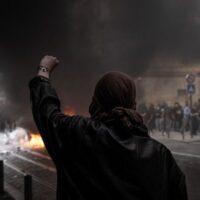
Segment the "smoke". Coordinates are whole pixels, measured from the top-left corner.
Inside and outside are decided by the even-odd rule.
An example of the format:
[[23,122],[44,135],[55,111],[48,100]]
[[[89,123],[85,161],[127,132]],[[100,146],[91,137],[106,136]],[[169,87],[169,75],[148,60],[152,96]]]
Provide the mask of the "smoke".
[[151,69],[160,69],[168,67],[174,68],[178,66],[188,67],[199,64],[200,58],[199,54],[200,50],[200,21],[199,14],[200,2],[196,0],[170,0],[166,1],[162,0],[141,1],[131,0],[76,0],[60,1],[44,0],[45,1],[34,0],[28,1],[23,0],[19,1],[8,1],[1,3],[0,22],[1,27],[0,38],[0,74],[3,73],[4,85],[4,90],[8,98],[12,105],[10,109],[13,114],[30,119],[29,103],[28,82],[35,73],[38,64],[41,57],[46,54],[52,54],[58,56],[61,62],[60,67],[55,73],[53,77],[53,82],[64,105],[75,107],[76,111],[85,114],[91,98],[94,85],[100,74],[110,70],[120,70],[135,76],[140,75]]

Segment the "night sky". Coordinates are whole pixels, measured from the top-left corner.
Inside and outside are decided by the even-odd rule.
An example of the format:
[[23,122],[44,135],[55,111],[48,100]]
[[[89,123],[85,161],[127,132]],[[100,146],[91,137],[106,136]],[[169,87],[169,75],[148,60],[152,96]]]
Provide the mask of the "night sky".
[[149,1],[123,0],[62,0],[58,1],[46,0],[32,0],[14,1],[8,0],[0,2],[0,96],[0,100],[7,100],[0,104],[0,109],[4,112],[17,118],[21,118],[23,122],[31,121],[28,86],[28,82],[35,74],[37,66],[41,57],[46,54],[52,54],[58,57],[60,61],[60,66],[55,72],[52,78],[53,84],[57,90],[64,107],[68,105],[75,108],[78,113],[87,114],[88,105],[89,105],[94,85],[100,75],[105,72],[111,70],[120,70],[133,75],[141,74],[151,67],[158,67],[172,65],[175,63],[187,67],[200,64],[200,1],[196,0],[153,0]]

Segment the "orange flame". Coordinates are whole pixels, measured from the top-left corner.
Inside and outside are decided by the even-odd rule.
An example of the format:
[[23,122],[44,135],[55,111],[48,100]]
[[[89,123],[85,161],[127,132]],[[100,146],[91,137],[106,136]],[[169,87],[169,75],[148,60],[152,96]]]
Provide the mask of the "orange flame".
[[76,113],[74,109],[68,106],[66,108],[65,106],[64,114],[67,115],[72,116],[76,115]]
[[33,149],[33,148],[35,149],[44,148],[44,144],[42,139],[40,135],[41,134],[34,133],[32,135],[31,133],[30,139],[26,142],[25,142],[23,146],[29,148]]

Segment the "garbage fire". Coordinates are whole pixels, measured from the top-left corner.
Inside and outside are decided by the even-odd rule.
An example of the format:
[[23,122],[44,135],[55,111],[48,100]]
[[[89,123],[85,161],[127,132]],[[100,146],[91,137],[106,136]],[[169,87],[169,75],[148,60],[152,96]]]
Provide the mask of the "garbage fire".
[[[5,129],[3,130],[1,136],[2,134],[1,140],[3,140],[4,144],[7,145],[11,146],[14,148],[20,148],[33,149],[31,150],[37,149],[41,149],[45,147],[42,139],[39,133],[33,133],[21,127],[16,127],[12,129]],[[65,115],[74,116],[76,113],[74,109],[72,107],[68,106],[66,107],[65,107],[63,112],[64,112]]]
[[10,132],[6,132],[0,135],[3,135],[3,140],[5,145],[8,145],[13,147],[14,148],[24,148],[35,149],[44,148],[44,144],[41,137],[39,133],[31,133],[29,132],[25,129],[21,127],[17,127],[17,128]]
[[23,147],[33,149],[44,148],[44,144],[42,139],[40,135],[41,134],[35,133],[31,133],[29,137],[28,141],[27,141],[23,143],[22,144]]

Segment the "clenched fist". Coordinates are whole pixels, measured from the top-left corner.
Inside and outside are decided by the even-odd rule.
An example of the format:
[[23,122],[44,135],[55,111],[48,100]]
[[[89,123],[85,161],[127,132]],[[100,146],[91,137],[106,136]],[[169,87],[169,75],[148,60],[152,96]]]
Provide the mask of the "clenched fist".
[[59,61],[56,57],[47,55],[43,57],[40,62],[39,67],[38,74],[39,76],[43,76],[47,78],[49,78],[49,76],[53,70],[59,63]]
[[40,66],[45,66],[43,67],[49,68],[47,69],[51,72],[59,63],[59,61],[56,57],[47,55],[43,57],[40,62]]

